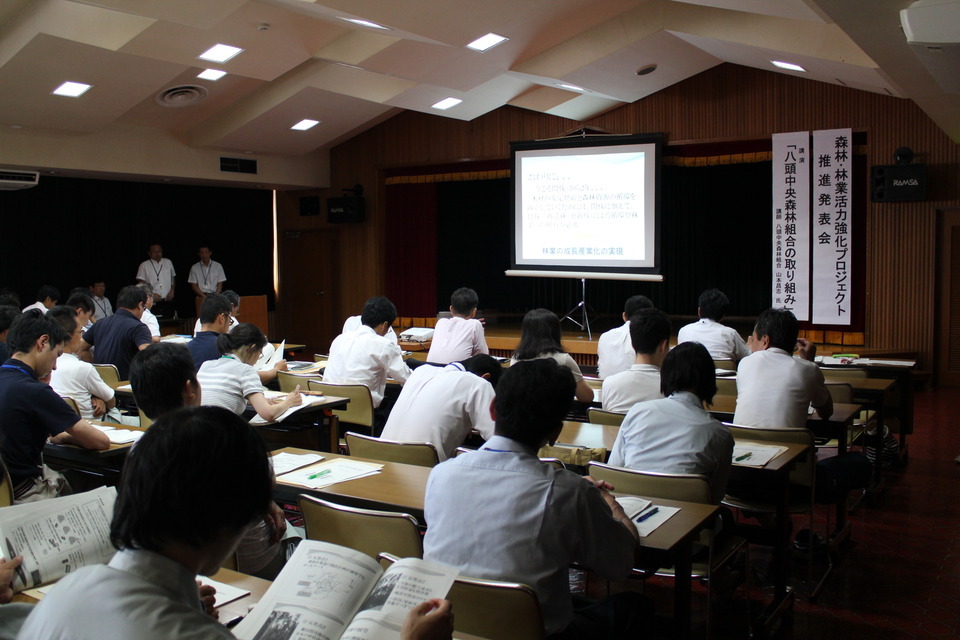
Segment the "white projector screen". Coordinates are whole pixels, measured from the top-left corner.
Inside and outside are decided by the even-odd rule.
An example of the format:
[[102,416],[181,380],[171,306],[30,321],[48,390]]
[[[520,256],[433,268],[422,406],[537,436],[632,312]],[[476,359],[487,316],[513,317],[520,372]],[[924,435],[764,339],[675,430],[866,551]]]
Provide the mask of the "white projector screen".
[[610,136],[512,143],[514,196],[513,207],[513,263],[508,275],[527,275],[605,279],[659,279],[658,239],[659,221],[659,174],[662,134]]

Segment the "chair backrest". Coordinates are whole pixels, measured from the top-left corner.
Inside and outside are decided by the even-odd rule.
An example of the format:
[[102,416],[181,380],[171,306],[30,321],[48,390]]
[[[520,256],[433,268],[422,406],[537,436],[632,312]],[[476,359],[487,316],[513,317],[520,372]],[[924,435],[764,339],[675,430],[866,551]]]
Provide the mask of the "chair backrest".
[[417,520],[413,516],[404,513],[370,510],[345,506],[303,494],[299,498],[299,505],[303,516],[307,539],[318,540],[349,547],[375,558],[383,551],[402,557],[423,557],[422,540]]
[[[536,592],[528,586],[520,583],[487,580],[460,576],[456,579],[447,596],[454,610],[454,630],[458,633],[481,637],[490,640],[542,640],[545,636],[542,614]],[[398,560],[398,556],[382,552],[379,556],[381,565],[386,567]]]
[[69,397],[61,396],[67,405],[76,413],[80,415],[79,407],[74,399]]
[[309,380],[321,381],[321,376],[303,376],[284,371],[277,371],[277,380],[280,392],[287,393],[292,392],[299,385],[302,391],[307,391]]
[[615,426],[621,426],[626,414],[593,408],[588,408],[587,413],[589,423],[592,423]]
[[807,445],[810,449],[806,456],[799,461],[794,469],[790,474],[790,483],[799,485],[812,487],[814,482],[816,458],[813,452],[814,441],[812,432],[805,428],[770,428],[736,425],[725,423],[730,430],[735,440],[781,443],[795,443]]
[[736,397],[738,395],[736,378],[729,378],[719,377],[716,379],[717,389],[717,395]]
[[436,447],[432,443],[420,442],[403,442],[383,439],[347,431],[345,438],[349,455],[376,460],[402,463],[428,467],[432,467],[439,463],[439,458]]
[[848,368],[837,369],[833,368],[820,368],[826,380],[837,380],[839,381],[857,379],[863,379],[868,378],[868,374],[866,370],[862,369]]
[[591,477],[609,482],[617,492],[673,500],[710,504],[711,500],[710,484],[706,476],[697,474],[682,474],[651,472],[622,468],[593,461],[588,464],[588,472]]
[[94,367],[104,382],[112,388],[116,389],[120,382],[120,378],[118,370],[116,366],[112,364],[93,364]]
[[831,381],[826,383],[826,386],[834,403],[854,403],[854,394],[852,385],[848,382],[841,382]]
[[737,366],[735,362],[731,359],[714,359],[714,365],[715,369],[736,370]]
[[150,427],[154,421],[144,413],[142,409],[138,409],[140,422],[140,427],[145,428]]
[[345,409],[336,410],[332,412],[343,422],[373,428],[373,406],[372,399],[369,389],[362,385],[343,385],[321,382],[309,378],[307,384],[308,390],[320,392],[326,395],[349,398],[350,402]]
[[5,463],[0,462],[0,467],[2,467],[2,478],[0,478],[0,507],[9,506],[14,505],[14,491],[11,478]]

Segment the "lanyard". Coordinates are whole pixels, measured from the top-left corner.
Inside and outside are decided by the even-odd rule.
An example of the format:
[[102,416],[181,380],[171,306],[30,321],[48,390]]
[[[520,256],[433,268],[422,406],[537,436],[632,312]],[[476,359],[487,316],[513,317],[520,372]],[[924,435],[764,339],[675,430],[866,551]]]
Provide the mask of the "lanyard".
[[30,374],[27,370],[19,366],[15,365],[9,365],[5,364],[0,366],[0,368],[9,369],[14,369],[18,370],[25,375],[31,378],[34,378],[34,376]]
[[204,284],[208,284],[208,277],[212,268],[212,262],[207,268],[205,273],[204,270],[204,266],[202,262],[200,264],[201,275],[203,276]]
[[161,282],[160,275],[163,270],[163,263],[159,261],[159,268],[153,267],[153,262],[151,259],[151,267],[155,272],[157,282],[158,286]]
[[96,297],[93,297],[94,301],[101,310],[106,317],[106,304],[105,302],[102,304],[98,301]]

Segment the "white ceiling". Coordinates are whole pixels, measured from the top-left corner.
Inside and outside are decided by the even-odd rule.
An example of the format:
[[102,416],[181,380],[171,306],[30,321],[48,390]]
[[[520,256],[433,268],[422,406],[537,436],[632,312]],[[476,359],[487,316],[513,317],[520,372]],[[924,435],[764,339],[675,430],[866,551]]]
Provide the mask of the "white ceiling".
[[[182,152],[244,154],[251,157],[310,158],[404,108],[467,121],[506,104],[581,120],[644,97],[723,62],[775,71],[771,58],[801,64],[808,72],[780,72],[913,100],[954,140],[960,142],[960,95],[945,93],[910,49],[900,28],[899,11],[912,0],[637,0],[171,0],[0,0],[0,136],[41,131],[46,140],[119,139],[136,130],[145,140],[163,139]],[[217,42],[242,47],[245,52],[217,67],[229,73],[216,83],[195,78],[207,65],[197,55]],[[158,106],[153,98],[164,89],[187,84],[205,87],[208,96],[196,105],[176,108]],[[465,48],[466,43],[490,31],[509,37],[508,41],[482,54]],[[92,83],[93,88],[77,100],[49,93],[65,80]],[[360,17],[390,28],[382,31],[346,23],[341,17]],[[450,95],[464,102],[442,113],[430,105]],[[305,117],[321,121],[310,131],[291,131],[289,127]],[[635,69],[655,62],[656,72],[640,77]],[[583,87],[583,92],[560,88],[561,83]]]

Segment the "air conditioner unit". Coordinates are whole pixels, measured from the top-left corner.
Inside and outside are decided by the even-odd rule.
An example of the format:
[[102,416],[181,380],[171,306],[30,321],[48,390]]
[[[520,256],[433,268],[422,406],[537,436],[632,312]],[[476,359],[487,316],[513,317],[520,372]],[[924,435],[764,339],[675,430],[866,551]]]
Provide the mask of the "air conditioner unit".
[[960,66],[960,0],[919,0],[900,12],[901,25],[906,36],[907,43],[943,90],[950,93],[960,93],[960,73],[956,73]]
[[37,186],[38,182],[39,173],[34,171],[23,171],[7,169],[0,169],[0,190],[15,190],[24,189]]

